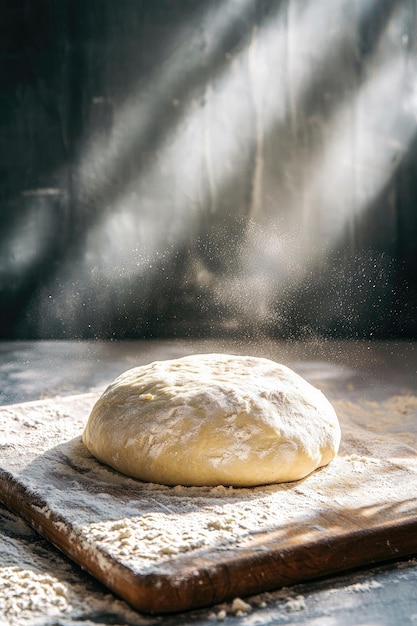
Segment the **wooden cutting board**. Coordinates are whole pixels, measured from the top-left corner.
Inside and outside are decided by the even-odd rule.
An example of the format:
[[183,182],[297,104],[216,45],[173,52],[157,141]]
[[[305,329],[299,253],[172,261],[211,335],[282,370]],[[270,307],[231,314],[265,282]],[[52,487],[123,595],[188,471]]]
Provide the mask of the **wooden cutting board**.
[[417,456],[415,450],[398,442],[372,434],[351,423],[349,413],[355,406],[347,404],[340,415],[343,439],[339,457],[327,467],[298,482],[250,489],[165,487],[132,480],[96,462],[83,447],[80,434],[97,395],[87,394],[0,408],[0,499],[12,510],[21,515],[40,533],[119,596],[142,612],[168,613],[204,606],[376,562],[417,553]]

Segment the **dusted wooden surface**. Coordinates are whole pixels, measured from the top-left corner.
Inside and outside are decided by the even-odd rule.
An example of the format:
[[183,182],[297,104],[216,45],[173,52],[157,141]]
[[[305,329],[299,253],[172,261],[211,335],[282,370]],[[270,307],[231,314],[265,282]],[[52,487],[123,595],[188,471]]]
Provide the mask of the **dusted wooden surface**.
[[[297,499],[306,503],[305,521],[254,533],[243,546],[230,543],[229,550],[206,549],[175,556],[164,565],[142,571],[123,559],[116,559],[105,550],[92,549],[88,539],[76,526],[80,510],[54,510],[54,492],[61,491],[71,500],[78,493],[74,486],[89,493],[91,511],[97,507],[94,501],[104,484],[94,483],[94,471],[88,473],[84,464],[78,468],[71,456],[71,446],[82,446],[75,441],[67,442],[68,427],[61,436],[59,422],[77,421],[76,432],[81,420],[86,417],[96,394],[78,396],[5,407],[0,414],[1,425],[13,424],[16,430],[16,447],[6,448],[1,461],[0,496],[7,506],[25,517],[35,528],[117,594],[142,611],[169,612],[209,605],[241,595],[247,595],[343,570],[417,552],[417,499],[413,493],[417,470],[417,462],[414,450],[405,445],[384,440],[348,422],[353,416],[357,422],[371,419],[371,408],[358,410],[358,404],[337,404],[344,434],[340,457],[343,462],[350,457],[373,459],[367,474],[345,473],[339,487],[332,485],[340,477],[337,462],[296,484]],[[114,473],[115,484],[108,483],[108,498],[124,503],[128,497],[135,500],[137,515],[141,514],[141,498],[149,497],[149,488],[143,493],[140,483],[122,479]],[[28,428],[32,422],[38,425],[39,448],[16,454],[16,450],[24,450],[24,430],[15,427],[19,423]],[[314,499],[317,486],[325,487],[329,483],[329,494],[312,520],[309,499]],[[366,497],[366,487],[357,498],[358,481],[366,481],[371,493]],[[342,507],[335,503],[341,496],[343,500]],[[158,489],[151,497],[158,499]],[[388,450],[392,458],[383,455]]]

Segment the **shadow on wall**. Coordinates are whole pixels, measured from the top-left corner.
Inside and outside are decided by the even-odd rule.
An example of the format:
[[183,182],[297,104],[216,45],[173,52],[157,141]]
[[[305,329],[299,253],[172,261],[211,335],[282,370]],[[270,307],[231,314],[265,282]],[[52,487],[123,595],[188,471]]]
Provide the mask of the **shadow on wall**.
[[[71,100],[70,149],[61,167],[37,167],[22,200],[16,200],[17,185],[5,185],[6,213],[2,250],[2,308],[6,313],[3,337],[59,337],[258,336],[301,337],[317,333],[332,336],[416,336],[412,311],[417,299],[414,276],[416,223],[413,186],[416,116],[414,66],[415,13],[412,1],[331,4],[300,1],[187,2],[174,9],[171,3],[125,3],[118,9],[111,3],[92,4],[73,14],[65,36],[71,52],[69,87],[62,92]],[[48,2],[42,3],[45,10],[54,12]],[[41,173],[46,187],[39,188]]]

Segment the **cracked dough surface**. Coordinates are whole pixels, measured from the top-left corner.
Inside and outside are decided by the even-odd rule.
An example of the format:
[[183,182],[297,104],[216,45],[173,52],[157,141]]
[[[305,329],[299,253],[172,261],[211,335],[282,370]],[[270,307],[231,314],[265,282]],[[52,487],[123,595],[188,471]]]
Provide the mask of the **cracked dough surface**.
[[213,485],[252,486],[302,479],[316,469],[329,463],[337,454],[341,436],[339,422],[332,405],[320,391],[287,367],[264,358],[223,354],[199,354],[171,360],[158,361],[128,370],[113,381],[94,405],[83,433],[84,444],[98,460],[129,476],[145,481],[169,485],[208,486]]

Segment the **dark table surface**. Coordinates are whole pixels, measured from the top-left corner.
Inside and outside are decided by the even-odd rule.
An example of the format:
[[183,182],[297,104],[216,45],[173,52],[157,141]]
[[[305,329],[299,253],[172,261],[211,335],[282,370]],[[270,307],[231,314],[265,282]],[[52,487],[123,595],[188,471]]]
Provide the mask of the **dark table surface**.
[[[408,558],[363,569],[246,599],[251,609],[241,614],[229,603],[185,614],[162,617],[143,616],[131,610],[58,552],[17,517],[0,505],[0,624],[48,625],[169,624],[211,624],[220,622],[251,626],[257,624],[307,624],[317,626],[349,625],[364,626],[417,624],[417,559],[412,555]],[[391,435],[417,447],[417,343],[402,341],[381,342],[347,341],[327,341],[312,339],[307,342],[285,342],[265,340],[190,340],[110,342],[100,341],[25,341],[0,343],[0,404],[4,405],[101,390],[119,374],[129,368],[158,359],[173,358],[197,352],[225,352],[263,356],[286,364],[322,390],[333,401],[344,400],[382,408],[372,412],[374,423],[369,425],[379,432]],[[388,418],[400,399],[407,401],[403,421]],[[50,585],[51,593],[44,595],[45,584]]]

